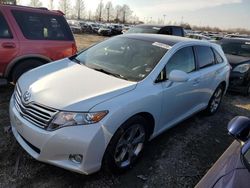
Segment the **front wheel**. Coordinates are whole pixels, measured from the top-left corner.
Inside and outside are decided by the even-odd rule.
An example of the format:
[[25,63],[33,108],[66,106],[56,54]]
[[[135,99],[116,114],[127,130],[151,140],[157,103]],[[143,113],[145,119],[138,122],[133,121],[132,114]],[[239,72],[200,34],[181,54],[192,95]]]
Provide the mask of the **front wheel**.
[[147,141],[148,137],[147,131],[145,127],[146,127],[147,123],[145,119],[144,118],[140,116],[135,116],[137,117],[133,117],[124,123],[118,130],[114,135],[110,142],[108,146],[104,156],[103,163],[105,169],[109,169],[110,171],[115,173],[119,173],[123,172],[132,166],[138,159],[141,155]]
[[215,91],[211,98],[207,107],[205,111],[207,115],[212,115],[216,113],[221,103],[223,95],[224,89],[221,85],[215,90]]

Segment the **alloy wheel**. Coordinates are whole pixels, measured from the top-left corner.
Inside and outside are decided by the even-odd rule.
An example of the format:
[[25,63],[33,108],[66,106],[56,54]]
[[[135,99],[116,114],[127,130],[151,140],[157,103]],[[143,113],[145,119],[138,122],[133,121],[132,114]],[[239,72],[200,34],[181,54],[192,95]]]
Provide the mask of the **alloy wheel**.
[[222,97],[223,92],[222,88],[218,88],[216,92],[215,92],[211,102],[210,108],[210,112],[212,113],[216,111],[218,108],[220,104]]
[[143,148],[146,138],[146,134],[144,126],[139,124],[137,124],[132,126],[126,130],[125,131],[120,138],[116,146],[115,152],[114,153],[114,157],[116,165],[120,167],[120,168],[124,168],[128,166],[136,160]]

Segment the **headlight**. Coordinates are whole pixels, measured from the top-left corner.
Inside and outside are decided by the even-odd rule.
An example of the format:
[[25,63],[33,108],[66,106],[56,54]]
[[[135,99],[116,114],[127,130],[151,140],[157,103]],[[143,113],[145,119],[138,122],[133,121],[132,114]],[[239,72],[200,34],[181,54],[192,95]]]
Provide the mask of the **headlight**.
[[233,72],[238,72],[243,73],[247,72],[250,68],[250,64],[243,64],[236,66],[233,70]]
[[54,118],[48,127],[47,130],[53,130],[64,127],[69,126],[86,125],[96,123],[100,121],[102,119],[107,115],[108,111],[102,111],[98,112],[81,113],[69,112],[59,112]]

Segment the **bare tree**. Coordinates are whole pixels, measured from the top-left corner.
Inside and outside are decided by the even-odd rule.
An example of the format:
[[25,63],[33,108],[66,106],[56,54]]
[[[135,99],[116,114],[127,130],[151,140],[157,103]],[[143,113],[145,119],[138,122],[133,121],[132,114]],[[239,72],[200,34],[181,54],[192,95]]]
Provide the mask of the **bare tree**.
[[53,10],[53,1],[55,0],[49,0],[49,6],[50,10]]
[[104,9],[104,14],[105,12],[107,22],[108,22],[113,19],[113,15],[114,11],[113,5],[111,1],[107,2]]
[[66,17],[68,17],[70,12],[70,4],[69,0],[60,0],[59,3],[59,10],[63,11]]
[[81,19],[82,17],[82,12],[84,11],[85,7],[85,5],[84,0],[76,0],[75,10],[77,10],[77,19]]
[[116,23],[120,22],[121,13],[122,7],[119,5],[118,4],[115,8],[115,22],[118,22]]
[[103,4],[103,0],[100,0],[100,2],[97,7],[96,12],[96,16],[97,14],[98,21],[102,21],[102,16],[104,5]]
[[16,0],[0,0],[0,4],[14,4],[15,5],[17,3]]
[[122,7],[121,11],[122,13],[122,22],[125,23],[128,21],[133,12],[128,5],[124,4]]
[[31,0],[29,5],[33,7],[42,7],[42,2],[41,2],[38,0]]

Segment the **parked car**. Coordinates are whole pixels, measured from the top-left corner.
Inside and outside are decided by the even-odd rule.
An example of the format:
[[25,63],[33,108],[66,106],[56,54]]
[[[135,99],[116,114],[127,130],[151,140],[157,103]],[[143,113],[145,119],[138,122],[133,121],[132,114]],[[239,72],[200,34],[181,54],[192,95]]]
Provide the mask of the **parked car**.
[[52,61],[71,56],[77,52],[75,41],[71,31],[62,13],[57,11],[52,11],[42,8],[34,8],[21,6],[5,5],[0,5],[0,58],[0,78],[10,81],[16,82],[19,77],[25,72],[29,70]]
[[[113,37],[89,48],[71,57],[41,67],[28,72],[19,79],[10,102],[10,115],[12,130],[17,141],[31,156],[38,160],[80,173],[89,174],[97,171],[102,167],[109,169],[114,172],[121,172],[131,167],[137,161],[145,146],[146,142],[190,116],[204,109],[207,114],[214,114],[218,109],[222,98],[227,89],[230,67],[224,54],[219,45],[185,38],[162,35],[142,34],[131,34]],[[219,56],[222,61],[218,61]]]
[[246,117],[238,116],[231,120],[228,127],[229,134],[233,136],[237,141],[234,141],[206,174],[200,181],[196,186],[196,188],[202,188],[206,187],[210,188],[234,188],[238,187],[243,188],[248,188],[250,184],[250,140],[249,136],[250,126],[250,119]]
[[112,31],[111,28],[108,27],[108,26],[104,26],[102,27],[98,30],[98,34],[100,35],[107,36],[111,36],[112,35]]
[[136,26],[135,26],[129,29],[126,33],[126,34],[137,33],[144,33],[161,34],[170,35],[181,36],[183,37],[185,35],[183,27],[179,26],[172,26],[166,25],[168,26],[162,25],[149,25],[141,24]]
[[250,94],[250,39],[230,38],[226,38],[221,40],[220,39],[219,45],[220,43],[222,47],[231,66],[232,66],[232,70],[230,76],[230,81],[229,90],[242,92],[243,94],[248,95]]

